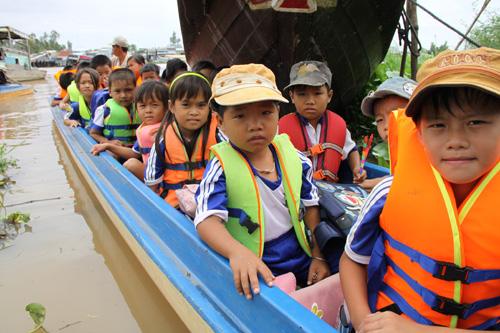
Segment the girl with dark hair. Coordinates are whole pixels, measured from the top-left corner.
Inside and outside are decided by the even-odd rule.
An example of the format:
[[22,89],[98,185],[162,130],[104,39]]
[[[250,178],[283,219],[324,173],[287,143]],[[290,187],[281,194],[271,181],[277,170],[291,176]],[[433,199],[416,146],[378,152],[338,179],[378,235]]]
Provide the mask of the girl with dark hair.
[[145,65],[145,58],[140,54],[134,54],[134,55],[130,57],[127,61],[127,68],[131,69],[134,73],[136,77],[137,83],[136,81],[136,86],[139,86],[142,82],[140,74],[140,71],[143,65]]
[[161,81],[165,83],[170,86],[171,83],[174,78],[179,74],[183,72],[187,71],[187,64],[183,61],[179,59],[176,58],[169,60],[166,65],[166,67],[162,74],[161,79]]
[[99,75],[97,71],[91,68],[84,68],[79,70],[76,74],[75,82],[80,94],[78,102],[71,103],[71,107],[65,103],[61,103],[63,106],[63,110],[68,109],[72,111],[67,113],[63,122],[71,129],[75,127],[82,126],[87,130],[90,128],[91,116],[90,110],[91,98],[95,91],[99,89]]
[[217,123],[209,107],[208,102],[211,95],[211,88],[209,82],[203,75],[191,72],[181,74],[174,79],[170,86],[169,111],[162,122],[147,164],[144,176],[145,183],[175,208],[179,209],[179,203],[176,191],[182,189],[185,184],[199,184],[209,158],[209,148],[221,140],[217,137]]

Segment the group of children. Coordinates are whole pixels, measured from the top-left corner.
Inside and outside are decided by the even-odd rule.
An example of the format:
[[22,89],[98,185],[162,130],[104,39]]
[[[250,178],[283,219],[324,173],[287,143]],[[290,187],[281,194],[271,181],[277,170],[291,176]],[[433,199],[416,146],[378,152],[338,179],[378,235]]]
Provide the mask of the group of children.
[[372,190],[348,239],[340,264],[340,277],[353,328],[360,332],[388,331],[444,330],[448,327],[482,329],[496,329],[500,320],[500,259],[495,248],[500,239],[495,223],[494,198],[499,185],[500,155],[500,51],[482,48],[468,51],[446,51],[423,64],[416,81],[400,78],[389,79],[362,101],[362,113],[374,117],[380,137],[390,145],[392,175],[378,180],[366,180],[366,171],[360,171],[360,156],[343,119],[326,108],[332,97],[330,69],[322,62],[304,60],[291,68],[288,90],[297,112],[279,119],[279,103],[289,103],[276,86],[274,73],[260,64],[236,65],[220,70],[211,80],[205,73],[183,71],[170,79],[170,86],[154,81],[144,82],[136,88],[137,74],[128,69],[113,70],[105,83],[95,69],[78,70],[75,81],[86,109],[99,84],[109,85],[110,99],[96,110],[91,122],[90,135],[99,143],[91,149],[94,154],[106,150],[124,161],[124,165],[175,208],[180,204],[175,192],[187,184],[199,184],[196,196],[197,207],[194,224],[199,236],[214,250],[229,259],[237,291],[249,299],[260,292],[258,274],[271,288],[276,275],[293,272],[302,286],[314,284],[339,270],[339,254],[322,254],[313,233],[320,220],[317,191],[312,179],[336,181],[340,163],[345,160],[352,172],[354,182]]

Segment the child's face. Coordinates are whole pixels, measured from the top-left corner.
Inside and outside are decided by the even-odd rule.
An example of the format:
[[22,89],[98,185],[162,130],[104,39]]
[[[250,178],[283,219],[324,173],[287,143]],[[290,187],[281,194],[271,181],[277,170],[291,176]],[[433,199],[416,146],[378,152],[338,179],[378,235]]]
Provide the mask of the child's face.
[[162,101],[153,96],[153,99],[148,99],[144,101],[137,102],[137,108],[138,114],[143,123],[150,125],[155,124],[161,122],[167,110],[166,106],[163,105]]
[[157,81],[159,78],[155,71],[146,71],[148,72],[143,72],[141,76],[143,82],[151,80],[153,81]]
[[404,109],[409,101],[402,97],[395,95],[390,95],[376,101],[374,105],[374,114],[375,120],[377,127],[378,132],[383,141],[387,143],[388,141],[388,134],[389,120],[391,112],[399,108]]
[[142,66],[143,65],[138,64],[137,62],[133,60],[129,60],[127,64],[127,67],[133,71],[137,78],[138,77],[139,77],[140,70]]
[[195,132],[205,124],[208,118],[208,115],[210,111],[207,99],[200,91],[197,96],[188,99],[184,97],[181,99],[176,99],[173,104],[170,100],[169,103],[169,108],[174,115],[179,127],[179,129],[184,137],[190,139],[194,137]]
[[333,94],[332,90],[328,91],[326,85],[318,87],[310,86],[296,86],[293,91],[290,91],[290,96],[299,114],[310,123],[315,124],[317,123],[326,110],[327,106],[331,99]]
[[279,116],[279,108],[274,101],[262,101],[235,106],[228,106],[224,112],[223,117],[218,116],[218,125],[227,135],[231,142],[244,152],[249,157],[252,155],[260,152],[267,148],[276,135]]
[[99,75],[99,82],[102,87],[108,87],[108,79],[109,75],[111,72],[111,68],[107,65],[103,65],[101,66],[97,66],[96,69]]
[[83,73],[80,78],[80,82],[76,85],[80,92],[83,96],[85,100],[90,100],[91,97],[95,91],[95,90],[90,74],[86,73]]
[[135,88],[135,84],[129,80],[114,80],[109,90],[110,96],[119,104],[124,107],[128,108],[133,101],[134,97]]
[[478,179],[491,169],[498,161],[500,157],[500,110],[491,105],[471,106],[465,103],[458,107],[454,102],[449,106],[453,114],[448,113],[444,108],[435,113],[432,109],[429,113],[424,106],[422,117],[418,125],[418,135],[430,162],[442,176],[452,184],[457,184],[474,186]]

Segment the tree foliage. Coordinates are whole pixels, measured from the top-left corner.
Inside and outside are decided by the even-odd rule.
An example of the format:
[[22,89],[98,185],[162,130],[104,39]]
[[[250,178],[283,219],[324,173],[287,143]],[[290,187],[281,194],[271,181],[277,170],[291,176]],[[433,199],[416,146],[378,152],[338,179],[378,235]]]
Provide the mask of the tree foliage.
[[[500,13],[496,12],[486,12],[487,19],[484,21],[479,21],[477,25],[472,29],[469,35],[470,38],[482,46],[498,49],[500,49]],[[467,42],[466,48],[475,48],[475,46]]]
[[[53,50],[60,51],[66,49],[71,49],[72,45],[71,41],[67,41],[66,45],[57,43],[60,35],[57,31],[53,30],[49,33],[45,32],[38,38],[34,33],[30,34],[31,39],[28,39],[28,44],[30,48],[30,53],[37,53],[49,50]],[[14,43],[14,48],[25,49],[25,40],[19,40]]]
[[438,46],[433,42],[432,41],[429,52],[431,56],[435,57],[436,56],[440,53],[444,51],[449,49],[447,42],[446,42],[440,46]]
[[178,46],[180,43],[180,39],[178,38],[177,37],[175,30],[169,40],[170,41],[170,45],[173,45]]

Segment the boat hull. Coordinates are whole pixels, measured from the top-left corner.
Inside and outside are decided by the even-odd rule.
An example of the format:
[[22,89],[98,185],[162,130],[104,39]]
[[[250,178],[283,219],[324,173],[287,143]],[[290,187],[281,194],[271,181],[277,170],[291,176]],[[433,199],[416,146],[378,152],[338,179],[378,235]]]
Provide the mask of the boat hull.
[[107,153],[95,156],[89,153],[94,141],[80,128],[70,129],[63,124],[63,112],[55,106],[52,110],[55,121],[55,126],[62,137],[68,151],[80,169],[90,187],[122,236],[138,258],[149,275],[186,325],[192,331],[251,332],[255,331],[310,332],[335,332],[335,330],[279,289],[267,287],[264,282],[260,280],[261,294],[250,301],[238,294],[234,285],[233,276],[227,260],[214,252],[199,238],[191,221],[168,204],[137,179]]
[[17,97],[26,95],[34,93],[33,92],[33,87],[30,85],[19,85],[7,84],[5,85],[0,85],[0,99],[4,99]]
[[[189,64],[193,65],[196,60],[209,59],[217,66],[250,63],[261,63],[272,69],[277,78],[278,88],[283,89],[289,82],[289,70],[294,63],[303,60],[317,60],[325,62],[331,69],[333,75],[332,88],[334,93],[330,107],[338,113],[342,114],[343,108],[365,84],[386,54],[391,42],[404,4],[404,0],[373,1],[365,0],[321,1],[325,6],[319,5],[315,13],[302,13],[280,12],[271,9],[251,9],[245,0],[226,1],[220,0],[178,0],[179,14],[186,57]],[[281,106],[291,111],[291,107]]]

